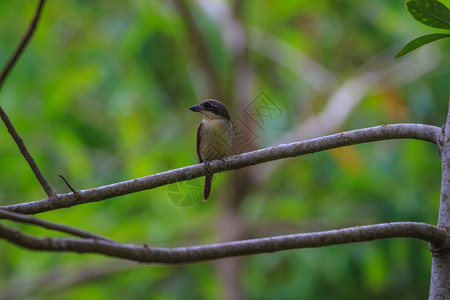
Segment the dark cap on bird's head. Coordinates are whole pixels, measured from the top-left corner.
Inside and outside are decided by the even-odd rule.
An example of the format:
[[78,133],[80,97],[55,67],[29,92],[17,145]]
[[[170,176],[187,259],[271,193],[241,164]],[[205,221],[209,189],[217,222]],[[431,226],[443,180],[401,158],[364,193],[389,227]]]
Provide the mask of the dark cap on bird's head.
[[219,101],[212,99],[206,99],[199,104],[194,106],[190,107],[190,110],[196,112],[201,112],[204,117],[215,118],[223,118],[229,120],[230,120],[230,117],[227,109],[224,104],[223,104]]

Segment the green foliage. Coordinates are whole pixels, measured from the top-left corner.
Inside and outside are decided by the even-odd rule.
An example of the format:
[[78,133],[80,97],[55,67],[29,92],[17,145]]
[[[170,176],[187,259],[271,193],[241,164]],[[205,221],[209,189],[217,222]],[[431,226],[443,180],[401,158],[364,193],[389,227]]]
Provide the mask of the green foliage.
[[[406,5],[407,11],[418,21],[428,26],[443,29],[450,29],[450,10],[442,3],[436,0],[407,0]],[[395,58],[399,58],[412,51],[424,45],[437,40],[450,37],[450,34],[441,34],[437,33],[435,34],[431,34],[419,37],[410,42],[406,45],[396,54]]]
[[423,36],[420,37],[413,40],[406,45],[396,54],[395,58],[397,58],[401,57],[414,50],[424,45],[440,39],[450,37],[450,34],[440,33],[434,33],[436,34],[431,34]]
[[407,0],[406,5],[407,11],[418,21],[428,26],[436,28],[445,29],[450,29],[450,11],[445,5],[440,2],[436,0]]

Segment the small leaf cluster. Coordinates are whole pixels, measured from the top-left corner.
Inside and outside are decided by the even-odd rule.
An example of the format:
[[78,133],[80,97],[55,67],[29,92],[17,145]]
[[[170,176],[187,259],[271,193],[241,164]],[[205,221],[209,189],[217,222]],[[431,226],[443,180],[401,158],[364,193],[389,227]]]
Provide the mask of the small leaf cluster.
[[[450,29],[450,9],[437,0],[408,0],[405,4],[407,10],[412,17],[418,21],[428,26],[441,29],[448,30]],[[450,37],[450,34],[446,33],[433,33],[416,38],[407,44],[396,54],[395,58],[399,58],[416,49],[424,45],[437,40]]]

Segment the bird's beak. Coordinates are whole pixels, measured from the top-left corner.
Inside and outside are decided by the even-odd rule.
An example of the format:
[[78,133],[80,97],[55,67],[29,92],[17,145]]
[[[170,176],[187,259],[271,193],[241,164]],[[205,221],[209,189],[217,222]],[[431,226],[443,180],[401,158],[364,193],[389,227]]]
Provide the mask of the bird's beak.
[[189,109],[194,112],[201,112],[203,110],[199,105],[195,105],[189,108]]

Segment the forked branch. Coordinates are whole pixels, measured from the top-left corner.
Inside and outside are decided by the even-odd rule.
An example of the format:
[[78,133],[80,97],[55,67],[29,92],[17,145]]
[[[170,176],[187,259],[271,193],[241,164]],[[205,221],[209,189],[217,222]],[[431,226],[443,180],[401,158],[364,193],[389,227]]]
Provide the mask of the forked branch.
[[0,209],[0,219],[5,219],[27,224],[31,224],[39,226],[48,229],[70,234],[78,237],[96,239],[105,240],[111,242],[115,242],[111,240],[99,235],[93,234],[93,233],[76,228],[60,224],[47,221],[34,217],[17,213],[12,212]]

